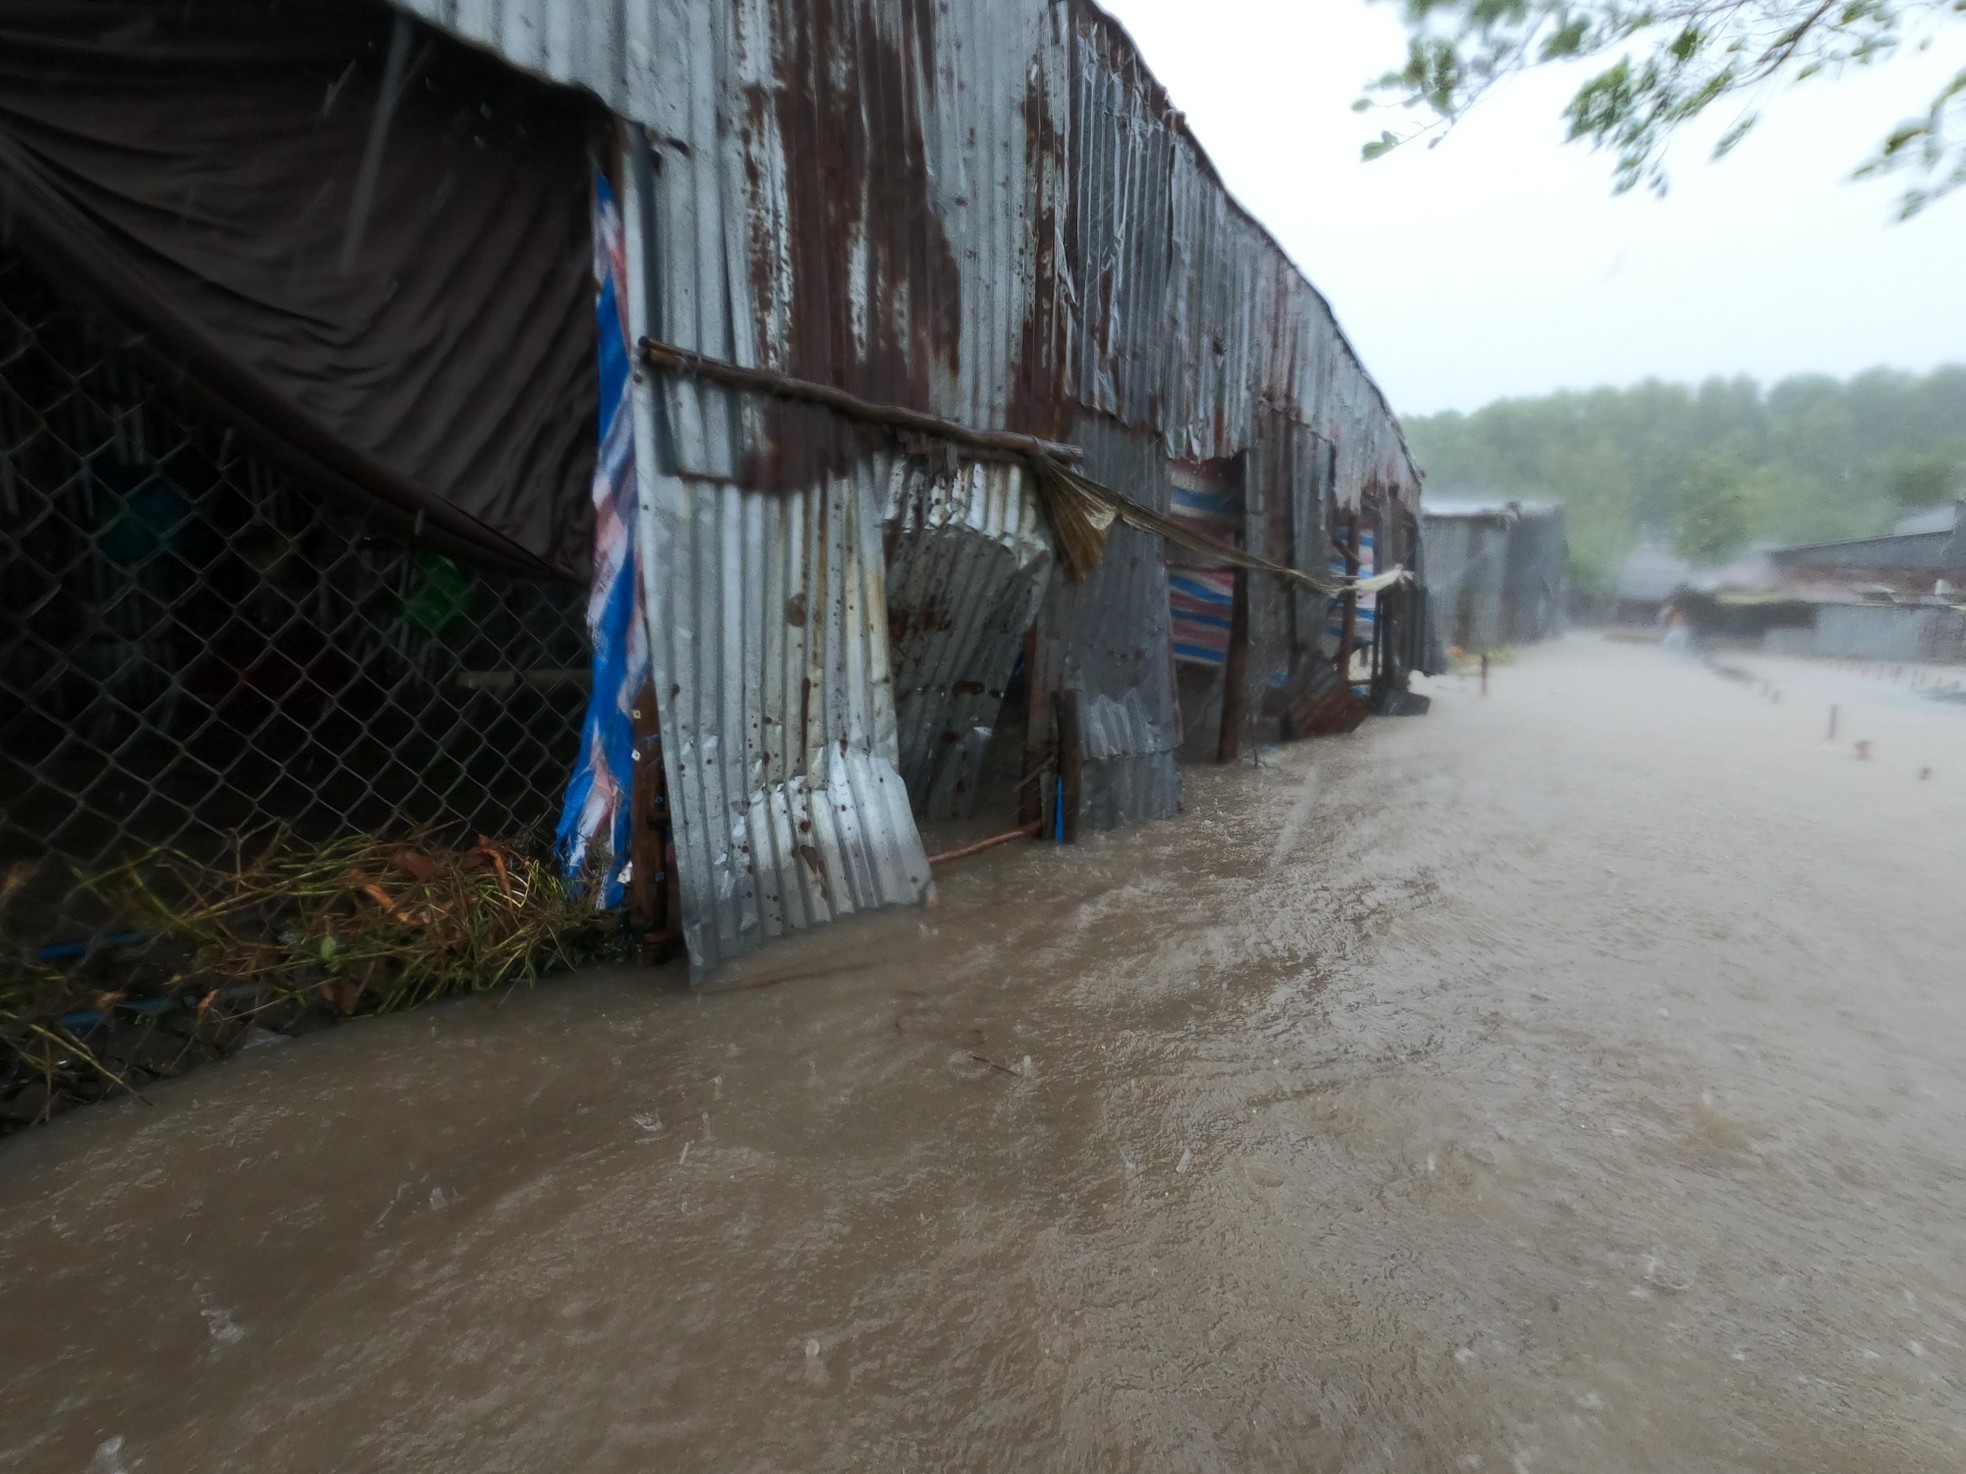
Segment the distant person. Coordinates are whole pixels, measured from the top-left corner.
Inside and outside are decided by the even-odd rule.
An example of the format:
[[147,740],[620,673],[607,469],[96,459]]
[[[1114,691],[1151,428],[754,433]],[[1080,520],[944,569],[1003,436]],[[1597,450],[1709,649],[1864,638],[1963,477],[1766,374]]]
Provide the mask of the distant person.
[[1678,653],[1692,654],[1692,632],[1690,619],[1684,610],[1672,608],[1666,616],[1667,627],[1660,642],[1664,649]]

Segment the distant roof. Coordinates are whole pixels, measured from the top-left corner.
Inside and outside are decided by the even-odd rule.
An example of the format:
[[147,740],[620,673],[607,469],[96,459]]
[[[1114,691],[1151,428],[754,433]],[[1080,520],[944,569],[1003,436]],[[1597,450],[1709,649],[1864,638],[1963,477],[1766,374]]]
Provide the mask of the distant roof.
[[1429,494],[1422,499],[1423,516],[1446,518],[1503,518],[1511,515],[1538,516],[1561,514],[1562,504],[1548,501],[1502,501],[1479,499],[1440,498]]
[[1767,589],[1775,583],[1775,576],[1766,549],[1752,549],[1724,564],[1695,570],[1688,579],[1693,587],[1702,591]]
[[1893,535],[1914,535],[1952,531],[1959,516],[1959,504],[1954,504],[1930,509],[1911,514],[1900,520],[1893,528]]
[[1936,569],[1954,566],[1960,541],[1949,526],[1935,530],[1793,546],[1770,550],[1769,556],[1782,567],[1810,566],[1815,567]]
[[1690,563],[1658,544],[1646,544],[1634,549],[1628,556],[1620,571],[1616,586],[1616,597],[1621,600],[1662,601],[1690,582],[1694,571]]

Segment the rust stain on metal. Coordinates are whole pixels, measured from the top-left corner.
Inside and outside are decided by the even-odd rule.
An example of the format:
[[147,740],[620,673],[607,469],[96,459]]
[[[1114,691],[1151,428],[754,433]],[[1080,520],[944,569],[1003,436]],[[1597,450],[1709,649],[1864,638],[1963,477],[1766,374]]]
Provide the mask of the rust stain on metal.
[[[807,0],[774,11],[772,81],[745,88],[743,128],[759,141],[769,135],[783,152],[782,182],[790,228],[755,208],[748,224],[749,276],[762,311],[768,303],[784,313],[784,341],[772,345],[782,371],[876,400],[924,408],[931,403],[931,373],[938,366],[953,377],[962,354],[961,279],[957,258],[939,218],[920,204],[931,195],[919,78],[934,75],[936,18],[932,0],[905,0],[893,9],[896,35],[890,36],[852,0]],[[828,412],[794,404],[772,404],[766,411],[767,436],[741,469],[746,485],[795,488],[840,471],[880,443],[880,436]],[[789,249],[789,302],[778,304],[775,257]],[[752,178],[754,203],[764,181]]]

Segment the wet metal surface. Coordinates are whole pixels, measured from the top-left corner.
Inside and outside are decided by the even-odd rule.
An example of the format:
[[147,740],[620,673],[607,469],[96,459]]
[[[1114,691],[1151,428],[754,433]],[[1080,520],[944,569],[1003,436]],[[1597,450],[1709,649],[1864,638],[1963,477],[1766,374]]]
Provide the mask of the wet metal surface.
[[983,758],[1009,681],[1048,581],[1054,558],[1052,533],[1028,471],[1014,464],[965,462],[955,470],[935,471],[919,460],[899,461],[889,475],[884,527],[887,552],[885,587],[901,774],[918,813],[934,819],[972,814],[983,785]]
[[1560,628],[1563,581],[1569,552],[1563,508],[1547,504],[1510,507],[1430,502],[1424,515],[1425,571],[1431,642],[1437,655],[1450,646],[1477,653],[1548,638]]
[[[1260,224],[1240,206],[1121,26],[1088,0],[975,0],[935,5],[909,0],[400,0],[398,6],[533,73],[586,89],[642,130],[641,145],[656,166],[645,262],[656,276],[655,337],[747,366],[773,369],[978,425],[1052,434],[1088,410],[1154,434],[1169,458],[1224,458],[1254,446],[1259,408],[1295,419],[1338,445],[1337,498],[1351,505],[1370,486],[1417,504],[1420,488],[1393,415],[1321,296]],[[844,467],[859,445],[824,416],[739,402],[725,389],[678,383],[665,391],[676,470],[757,485],[799,486]]]
[[1491,696],[1436,681],[1433,714],[1287,750],[1264,769],[1192,770],[1185,818],[1063,849],[1013,845],[946,872],[936,910],[880,912],[746,960],[720,988],[688,997],[627,973],[333,1030],[12,1140],[0,1150],[0,1465],[15,1471],[893,1469],[1941,1471],[1966,1466],[1966,1080],[1957,898],[1966,884],[1966,710],[1907,701],[1845,705],[1844,732],[1872,740],[1871,762],[1822,741],[1821,712],[1645,649],[1571,637],[1497,671]]

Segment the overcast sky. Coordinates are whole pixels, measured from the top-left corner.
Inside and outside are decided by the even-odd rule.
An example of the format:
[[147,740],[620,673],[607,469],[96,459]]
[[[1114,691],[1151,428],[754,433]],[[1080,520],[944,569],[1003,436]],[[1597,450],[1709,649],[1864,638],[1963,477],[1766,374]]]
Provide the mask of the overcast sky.
[[1348,0],[1103,0],[1130,30],[1231,187],[1330,299],[1348,334],[1401,413],[1475,408],[1495,398],[1642,380],[1747,373],[1766,380],[1809,370],[1846,376],[1880,364],[1919,370],[1966,359],[1966,191],[1904,225],[1892,223],[1893,185],[1847,178],[1891,125],[1918,111],[1961,60],[1953,47],[1782,92],[1757,132],[1731,158],[1709,165],[1702,145],[1678,150],[1671,194],[1611,197],[1608,158],[1562,140],[1561,110],[1575,79],[1531,76],[1490,99],[1435,149],[1409,148],[1367,165],[1358,152],[1390,119],[1349,111],[1365,80],[1399,64],[1404,47],[1395,9]]

